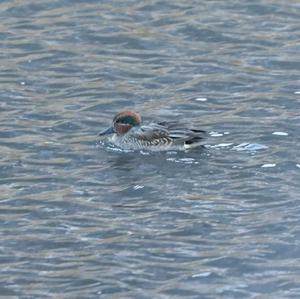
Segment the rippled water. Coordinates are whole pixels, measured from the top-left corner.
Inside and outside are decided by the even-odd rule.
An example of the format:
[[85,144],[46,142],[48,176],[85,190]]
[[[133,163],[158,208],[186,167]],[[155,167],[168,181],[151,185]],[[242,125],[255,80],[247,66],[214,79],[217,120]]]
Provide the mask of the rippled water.
[[[300,298],[300,206],[299,202],[300,158],[300,92],[299,75],[300,5],[298,1],[261,0],[257,1],[136,1],[73,1],[26,0],[22,1],[1,1],[0,104],[1,113],[0,156],[1,209],[0,214],[0,298]],[[97,133],[109,124],[114,114],[125,109],[140,111],[145,120],[184,119],[210,132],[206,148],[188,152],[146,153],[125,153],[106,148],[97,138]]]

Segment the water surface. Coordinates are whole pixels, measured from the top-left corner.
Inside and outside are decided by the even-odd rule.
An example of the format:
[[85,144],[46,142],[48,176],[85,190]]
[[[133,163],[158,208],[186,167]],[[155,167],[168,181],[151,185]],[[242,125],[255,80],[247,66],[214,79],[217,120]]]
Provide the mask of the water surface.
[[[39,1],[2,1],[0,5],[1,42],[0,63],[0,182],[1,186],[0,203],[0,293],[3,298],[293,298],[300,298],[300,227],[299,182],[300,178],[299,137],[300,123],[299,2],[270,0],[250,1],[146,1]],[[183,119],[209,132],[206,148],[187,152],[143,153],[121,152],[106,147],[97,139],[97,133],[109,125],[114,114],[127,109],[138,110],[146,121]]]

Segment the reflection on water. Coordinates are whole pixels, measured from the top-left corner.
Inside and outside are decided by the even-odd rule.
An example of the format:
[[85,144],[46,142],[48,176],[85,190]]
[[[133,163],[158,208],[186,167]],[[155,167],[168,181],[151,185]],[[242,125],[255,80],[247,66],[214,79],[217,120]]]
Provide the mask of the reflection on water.
[[[0,239],[0,293],[3,298],[217,298],[296,298],[300,297],[299,228],[299,117],[300,113],[299,84],[299,23],[300,7],[297,1],[264,0],[251,2],[231,1],[225,2],[215,1],[171,1],[57,1],[2,1],[0,5],[1,30],[0,79],[0,150],[1,218]],[[132,109],[140,112],[145,120],[184,120],[210,132],[205,147],[185,152],[123,152],[98,141],[97,133],[106,126],[118,111]]]

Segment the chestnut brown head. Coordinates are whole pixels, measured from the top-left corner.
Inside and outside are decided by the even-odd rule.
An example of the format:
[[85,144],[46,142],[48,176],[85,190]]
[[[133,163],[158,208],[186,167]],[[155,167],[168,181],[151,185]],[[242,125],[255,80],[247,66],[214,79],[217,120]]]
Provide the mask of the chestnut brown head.
[[112,127],[100,133],[99,136],[105,135],[108,134],[117,133],[118,135],[122,135],[126,133],[133,127],[138,126],[140,125],[142,121],[140,116],[138,113],[131,111],[125,111],[118,113],[114,118]]

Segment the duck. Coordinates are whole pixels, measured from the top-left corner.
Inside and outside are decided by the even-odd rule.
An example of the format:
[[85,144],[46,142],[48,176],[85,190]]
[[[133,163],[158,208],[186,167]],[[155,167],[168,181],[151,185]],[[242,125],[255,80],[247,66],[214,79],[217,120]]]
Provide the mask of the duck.
[[188,125],[181,122],[173,121],[151,122],[147,124],[142,124],[142,119],[139,113],[132,111],[122,111],[115,115],[112,121],[112,125],[110,127],[99,133],[99,136],[109,135],[109,141],[120,149],[127,150],[171,151],[184,150],[191,149],[196,147],[203,146],[203,142],[207,133],[203,130],[191,128]]

